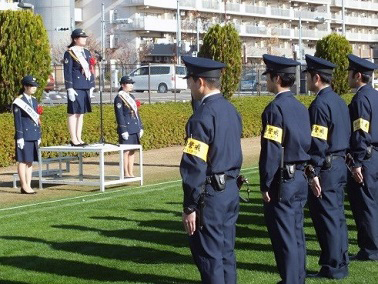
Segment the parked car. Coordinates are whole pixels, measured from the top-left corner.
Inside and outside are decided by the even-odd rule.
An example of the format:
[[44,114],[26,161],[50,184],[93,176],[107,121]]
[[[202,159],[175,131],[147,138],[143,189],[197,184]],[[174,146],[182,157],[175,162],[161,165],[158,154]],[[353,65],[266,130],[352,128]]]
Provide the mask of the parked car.
[[257,81],[256,74],[254,73],[247,73],[243,76],[242,77],[240,83],[240,89],[241,91],[256,90],[256,85]]
[[[160,93],[165,93],[169,90],[170,91],[176,90],[176,92],[187,89],[187,83],[185,78],[186,72],[186,67],[181,65],[167,64],[156,65],[144,66],[142,66],[136,69],[129,74],[135,82],[134,85],[134,90],[138,92],[149,91],[149,76],[150,78],[150,88],[152,91],[156,91]],[[149,73],[149,68],[150,70],[150,76]]]

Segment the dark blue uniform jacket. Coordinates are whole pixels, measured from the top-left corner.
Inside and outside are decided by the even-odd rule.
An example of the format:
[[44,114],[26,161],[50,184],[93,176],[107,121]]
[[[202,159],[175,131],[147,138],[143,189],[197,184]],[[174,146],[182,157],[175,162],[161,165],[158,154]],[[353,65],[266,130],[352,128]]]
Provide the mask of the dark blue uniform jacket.
[[353,98],[349,106],[349,111],[352,124],[352,133],[350,141],[350,150],[355,162],[354,166],[360,167],[363,160],[366,155],[367,146],[373,145],[378,146],[378,92],[369,85],[365,85],[359,89]]
[[345,154],[349,147],[350,132],[350,121],[348,108],[345,102],[333,91],[331,87],[326,87],[319,92],[309,108],[310,119],[312,132],[311,131],[312,140],[311,149],[309,153],[311,157],[311,163],[314,167],[317,174],[319,174],[320,170],[324,163],[326,155],[333,153]]
[[[78,60],[75,60],[71,55],[69,51],[64,52],[64,71],[65,85],[66,89],[71,88],[78,89],[87,90],[95,86],[95,82],[93,74],[91,74],[90,80],[87,80],[81,65]],[[84,49],[85,57],[88,63],[90,62],[91,54],[88,49]]]
[[[190,118],[186,126],[186,133],[187,141],[194,141],[191,143],[187,143],[186,149],[183,154],[180,166],[180,172],[183,180],[184,200],[184,207],[189,207],[196,208],[202,188],[205,183],[206,177],[215,174],[226,173],[228,176],[236,178],[239,174],[242,162],[242,154],[240,141],[242,132],[242,123],[241,118],[233,105],[224,98],[222,94],[217,94],[205,98],[205,99]],[[188,153],[192,148],[193,154]],[[203,150],[208,146],[208,151]]]
[[284,164],[299,163],[307,162],[311,158],[308,154],[311,143],[310,122],[307,108],[296,99],[291,91],[286,91],[278,94],[275,98],[265,109],[262,115],[261,153],[259,162],[260,180],[260,189],[264,192],[268,191],[274,180],[278,182],[277,175],[279,173],[282,149],[284,147]]
[[[127,106],[118,94],[115,98],[114,102],[114,106],[117,124],[117,131],[120,136],[123,132],[127,132],[131,134],[139,133],[142,128],[143,130],[143,125],[140,118],[139,113],[136,115],[132,109],[127,103]],[[134,96],[130,94],[131,97],[135,100]]]
[[[15,125],[15,140],[23,138],[26,141],[35,141],[41,138],[40,126],[34,122],[28,114],[23,110],[14,104],[13,106],[13,110]],[[33,96],[32,99],[33,108],[37,113],[37,109],[38,103],[37,101]],[[21,94],[20,98],[28,104],[29,103],[25,96]]]

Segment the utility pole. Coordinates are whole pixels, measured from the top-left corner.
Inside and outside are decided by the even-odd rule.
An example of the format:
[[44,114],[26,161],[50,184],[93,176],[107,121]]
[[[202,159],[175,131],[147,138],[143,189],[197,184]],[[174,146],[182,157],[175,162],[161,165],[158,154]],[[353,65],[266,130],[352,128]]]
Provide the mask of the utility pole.
[[303,59],[302,50],[302,23],[301,14],[300,12],[299,19],[299,60],[302,60]]
[[200,40],[199,33],[199,28],[200,20],[197,16],[196,21],[196,37],[197,51],[197,55],[198,57],[199,47],[199,38]]
[[227,19],[227,0],[224,0],[224,22],[226,25]]
[[176,43],[176,47],[177,55],[176,53],[177,59],[177,64],[180,64],[181,45],[181,22],[180,15],[179,0],[177,0],[177,28]]
[[102,6],[101,13],[101,52],[102,60],[105,60],[105,12],[104,3],[102,3],[101,6]]
[[346,1],[342,0],[342,33],[345,37],[346,32],[345,27],[345,7],[344,2]]

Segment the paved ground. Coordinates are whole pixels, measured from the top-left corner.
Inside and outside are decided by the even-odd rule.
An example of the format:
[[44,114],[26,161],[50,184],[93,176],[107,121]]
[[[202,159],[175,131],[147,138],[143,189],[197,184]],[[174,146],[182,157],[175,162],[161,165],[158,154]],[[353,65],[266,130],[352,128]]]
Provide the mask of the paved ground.
[[[20,195],[20,188],[13,189],[12,176],[16,171],[16,165],[8,167],[0,168],[0,207],[4,207],[12,205],[23,204],[30,202],[39,202],[47,200],[51,200],[61,198],[81,195],[87,192],[96,192],[100,190],[96,187],[80,186],[56,185],[49,185],[43,190],[37,190],[39,194],[33,195]],[[179,169],[179,165],[182,153],[183,146],[176,146],[167,148],[145,151],[144,154],[144,179],[146,184],[171,180],[180,179]],[[242,139],[242,145],[244,161],[243,162],[243,167],[247,167],[256,166],[260,150],[260,145],[259,138],[254,138]],[[119,171],[118,162],[118,155],[109,155],[105,157],[106,165],[106,175],[117,175]],[[94,157],[92,158],[85,158],[84,170],[84,174],[96,175],[98,172],[98,158]],[[75,161],[71,167],[71,174],[78,173],[78,165]],[[34,178],[32,185],[36,190],[38,187],[38,179]],[[33,170],[37,170],[37,165],[35,165]],[[112,190],[110,187],[105,190]],[[138,168],[136,165],[136,173]]]

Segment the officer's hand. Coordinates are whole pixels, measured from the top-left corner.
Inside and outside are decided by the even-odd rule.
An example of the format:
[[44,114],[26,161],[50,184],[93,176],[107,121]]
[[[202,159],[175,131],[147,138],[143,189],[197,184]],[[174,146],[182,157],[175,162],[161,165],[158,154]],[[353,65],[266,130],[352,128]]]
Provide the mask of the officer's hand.
[[319,198],[320,196],[321,198],[321,188],[320,184],[319,177],[314,177],[310,182],[310,186],[315,197]]
[[19,138],[21,139],[17,139],[17,147],[21,149],[21,151],[24,147],[24,143],[25,145],[24,140],[23,138]]
[[144,130],[142,129],[141,128],[139,135],[139,136],[141,139],[144,133]]
[[264,202],[269,203],[270,201],[271,200],[268,192],[262,192],[262,197],[264,201]]
[[128,140],[129,136],[129,133],[127,132],[122,133],[121,135],[124,140]]
[[189,236],[193,235],[196,229],[196,211],[195,211],[188,215],[183,212],[182,215],[182,219],[185,230],[188,234]]
[[89,91],[90,97],[90,98],[94,98],[96,96],[93,95],[94,87],[91,87]]
[[39,147],[41,143],[41,139],[38,139],[38,145]]
[[357,183],[363,183],[363,181],[362,168],[360,167],[352,167],[352,172],[353,176]]
[[69,100],[73,102],[75,101],[76,97],[77,96],[78,96],[77,92],[72,88],[68,88],[70,89],[67,89],[68,95]]

